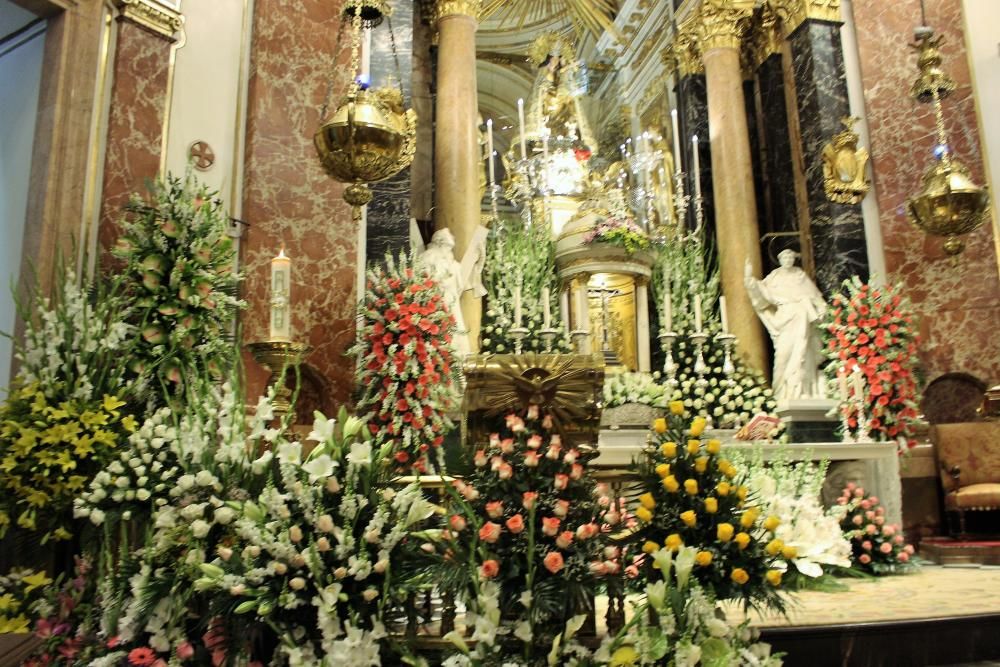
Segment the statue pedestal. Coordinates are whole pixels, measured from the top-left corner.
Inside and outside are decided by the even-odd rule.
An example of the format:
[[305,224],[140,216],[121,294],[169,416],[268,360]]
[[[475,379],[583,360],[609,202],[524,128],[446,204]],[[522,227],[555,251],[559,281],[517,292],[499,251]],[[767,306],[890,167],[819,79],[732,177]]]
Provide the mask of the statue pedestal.
[[838,403],[832,399],[818,398],[804,398],[790,401],[786,404],[778,406],[775,412],[785,425],[790,440],[794,443],[827,442],[838,440],[837,430],[840,423],[839,416],[836,410]]

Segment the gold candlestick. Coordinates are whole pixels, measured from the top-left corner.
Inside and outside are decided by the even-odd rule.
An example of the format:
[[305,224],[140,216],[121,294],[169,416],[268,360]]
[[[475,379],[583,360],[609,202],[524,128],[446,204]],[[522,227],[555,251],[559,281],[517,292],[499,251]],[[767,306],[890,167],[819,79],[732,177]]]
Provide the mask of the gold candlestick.
[[275,388],[275,396],[273,404],[275,414],[279,419],[290,413],[294,422],[295,417],[291,400],[292,391],[286,385],[283,376],[285,369],[298,368],[304,356],[312,350],[311,346],[305,343],[273,340],[250,343],[248,346],[255,360],[268,371],[270,375],[267,386]]

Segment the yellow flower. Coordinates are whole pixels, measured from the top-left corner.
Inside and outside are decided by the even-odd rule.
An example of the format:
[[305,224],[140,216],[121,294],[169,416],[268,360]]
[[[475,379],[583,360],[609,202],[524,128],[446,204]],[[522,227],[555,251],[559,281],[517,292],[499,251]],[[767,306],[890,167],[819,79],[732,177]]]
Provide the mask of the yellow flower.
[[704,500],[706,514],[707,513],[712,514],[717,513],[718,509],[718,500],[713,497],[709,497]]
[[111,432],[103,429],[94,430],[93,436],[94,442],[110,447],[116,446],[115,435]]
[[34,393],[34,399],[31,406],[32,410],[37,413],[44,413],[45,409],[48,407],[46,402],[45,397],[41,392]]
[[708,457],[702,456],[695,459],[695,468],[696,472],[700,473],[704,473],[706,471],[708,462],[709,461]]
[[690,527],[694,527],[697,522],[697,518],[695,512],[692,510],[687,510],[679,515],[681,520],[686,526]]
[[744,486],[738,486],[737,489],[737,496],[741,501],[745,500],[748,494],[748,489]]
[[782,578],[782,571],[773,569],[767,571],[765,575],[766,580],[773,586],[776,587],[780,586]]
[[18,463],[16,459],[12,456],[6,456],[0,464],[0,469],[4,472],[11,472],[17,467]]
[[728,523],[720,523],[717,527],[717,539],[722,542],[728,542],[732,539],[734,532],[734,527]]
[[651,492],[648,492],[643,494],[639,497],[639,501],[642,506],[650,511],[656,507],[656,502]]
[[0,595],[0,614],[6,614],[11,611],[16,611],[19,606],[19,602],[11,593]]
[[68,470],[75,469],[77,465],[76,461],[72,459],[69,450],[60,451],[55,460],[55,464],[60,466],[63,472],[67,472]]
[[103,410],[117,416],[116,409],[126,404],[121,400],[116,397],[105,394],[103,397],[102,406]]
[[88,479],[86,476],[78,475],[71,475],[68,480],[65,486],[67,490],[74,491],[82,488]]
[[637,651],[631,646],[627,645],[618,648],[610,657],[609,667],[633,667],[638,664],[640,657]]
[[697,552],[695,559],[696,564],[704,567],[710,565],[712,561],[713,557],[711,552],[702,550]]
[[759,510],[751,507],[744,511],[740,520],[741,526],[748,529],[752,527],[756,521],[759,515]]
[[693,437],[700,437],[704,431],[707,423],[705,418],[700,416],[693,419],[689,432]]
[[749,579],[749,576],[745,569],[739,568],[734,568],[731,573],[730,577],[732,581],[739,585],[746,584]]
[[17,525],[28,530],[35,530],[36,526],[35,521],[35,512],[32,510],[26,510],[18,516]]
[[679,416],[683,415],[685,410],[683,401],[676,400],[669,403],[669,408],[672,415]]
[[745,532],[739,532],[733,539],[735,543],[739,546],[740,550],[744,550],[748,545],[751,539],[749,534]]
[[672,458],[676,456],[676,443],[672,442],[665,442],[661,444],[661,452],[664,456],[668,458]]
[[649,509],[640,506],[635,512],[636,516],[643,522],[648,523],[652,520],[653,516]]
[[723,480],[718,483],[715,488],[717,495],[722,496],[726,496],[730,493],[731,486],[729,482]]
[[696,495],[698,492],[698,484],[696,480],[692,479],[688,479],[684,481],[684,487],[686,492],[690,495]]
[[765,547],[765,552],[771,556],[775,556],[782,552],[784,545],[783,540],[777,538],[770,541]]
[[0,617],[0,634],[25,634],[29,632],[29,619],[23,615],[18,616],[10,619]]
[[797,556],[797,551],[796,547],[785,545],[782,550],[782,555],[784,559],[789,560],[795,559]]
[[716,439],[710,439],[707,443],[706,447],[707,451],[711,454],[718,454],[721,450],[721,442]]
[[69,540],[74,536],[66,528],[62,527],[58,527],[51,533],[53,540]]
[[50,497],[45,491],[38,489],[31,489],[26,498],[29,505],[40,507],[46,505],[50,498]]
[[669,475],[662,480],[662,485],[668,492],[672,493],[676,493],[679,488],[679,484],[677,480],[673,475]]
[[774,532],[780,524],[780,520],[777,516],[771,515],[765,519],[763,523],[763,527],[770,532]]
[[88,456],[94,452],[93,445],[94,440],[92,436],[86,435],[82,435],[74,442],[74,452],[76,456],[83,458]]
[[660,546],[656,543],[652,541],[646,541],[642,547],[642,551],[647,554],[651,554],[654,553],[660,549]]
[[678,551],[683,545],[683,540],[679,534],[674,533],[669,535],[665,540],[664,547],[674,552]]
[[100,412],[88,411],[83,412],[80,416],[80,422],[89,428],[93,428],[95,426],[103,426],[107,424],[109,417],[106,413]]
[[121,423],[123,427],[126,431],[130,433],[134,433],[137,427],[137,423],[135,417],[132,415],[128,415],[122,419]]
[[691,456],[698,454],[701,445],[700,441],[696,440],[689,440],[687,443],[687,451]]
[[10,524],[10,517],[8,513],[0,510],[0,528],[4,528]]
[[51,584],[54,581],[46,575],[42,570],[31,575],[23,577],[22,580],[27,585],[24,590],[25,594],[37,588]]
[[670,475],[670,464],[662,463],[656,466],[655,471],[659,477],[664,478]]
[[667,428],[667,424],[666,419],[662,418],[656,418],[653,423],[653,430],[658,434],[662,434],[666,432]]

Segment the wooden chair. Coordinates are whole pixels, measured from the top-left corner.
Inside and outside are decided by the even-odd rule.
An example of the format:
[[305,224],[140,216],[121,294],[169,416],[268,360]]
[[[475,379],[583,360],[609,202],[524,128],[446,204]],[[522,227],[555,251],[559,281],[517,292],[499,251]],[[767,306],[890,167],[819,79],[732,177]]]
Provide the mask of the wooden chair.
[[946,512],[957,515],[959,536],[966,536],[965,511],[975,511],[1000,510],[1000,421],[984,421],[932,425],[929,436],[935,446],[941,480],[945,494],[944,505]]

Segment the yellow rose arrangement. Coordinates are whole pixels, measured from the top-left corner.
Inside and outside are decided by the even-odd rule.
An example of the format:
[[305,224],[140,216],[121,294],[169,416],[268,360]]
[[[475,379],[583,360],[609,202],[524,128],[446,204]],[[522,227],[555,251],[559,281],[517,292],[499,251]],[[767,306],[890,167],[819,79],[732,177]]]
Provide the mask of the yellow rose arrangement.
[[763,513],[743,483],[739,469],[724,455],[722,443],[715,439],[702,440],[706,424],[702,417],[686,418],[681,401],[670,403],[670,413],[652,424],[651,442],[638,466],[643,486],[633,510],[637,523],[632,537],[645,555],[639,570],[651,582],[656,567],[651,555],[661,548],[674,554],[687,547],[695,550],[695,565],[692,574],[717,599],[737,599],[747,604],[782,609],[783,605],[779,591],[783,561],[795,557],[795,551],[774,537],[782,518]]

